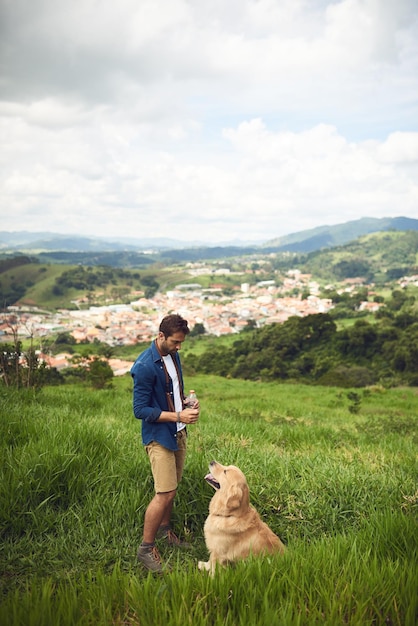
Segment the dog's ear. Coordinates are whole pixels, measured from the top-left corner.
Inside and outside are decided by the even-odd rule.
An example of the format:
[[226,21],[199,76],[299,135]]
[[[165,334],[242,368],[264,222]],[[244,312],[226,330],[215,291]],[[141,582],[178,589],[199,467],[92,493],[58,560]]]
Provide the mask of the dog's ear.
[[246,485],[242,484],[237,484],[229,487],[227,495],[226,505],[229,510],[233,510],[238,508],[244,503],[248,500],[248,489]]

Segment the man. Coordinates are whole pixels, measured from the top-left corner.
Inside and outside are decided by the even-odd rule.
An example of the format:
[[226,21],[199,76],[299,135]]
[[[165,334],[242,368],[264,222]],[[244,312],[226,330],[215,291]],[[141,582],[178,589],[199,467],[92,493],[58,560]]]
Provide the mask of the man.
[[170,314],[163,318],[160,324],[158,335],[149,348],[139,355],[131,370],[133,381],[133,409],[135,417],[142,420],[142,440],[149,458],[154,481],[155,495],[147,507],[144,518],[143,540],[138,550],[138,559],[149,571],[162,572],[163,568],[155,542],[157,536],[166,539],[170,545],[182,546],[182,543],[170,527],[170,519],[176,490],[182,476],[185,461],[187,432],[186,425],[195,424],[199,417],[200,408],[197,400],[192,408],[184,408],[184,386],[181,365],[178,351],[190,330],[187,321],[177,314]]

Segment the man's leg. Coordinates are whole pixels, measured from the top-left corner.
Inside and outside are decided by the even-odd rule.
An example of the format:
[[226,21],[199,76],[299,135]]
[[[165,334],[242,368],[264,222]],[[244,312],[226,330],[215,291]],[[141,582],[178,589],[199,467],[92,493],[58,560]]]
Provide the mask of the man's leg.
[[169,525],[173,502],[176,492],[175,490],[164,493],[157,493],[149,504],[145,513],[144,522],[143,541],[148,544],[153,544],[158,530],[160,526]]
[[[144,526],[144,541],[148,541],[145,536],[150,537],[155,530],[154,540],[159,527],[165,530],[171,526],[171,517],[177,486],[181,480],[184,468],[187,448],[187,437],[186,430],[184,429],[177,433],[177,439],[178,451],[170,451],[157,444],[153,443],[146,447],[152,470],[156,495],[150,504],[145,515]],[[158,517],[159,523],[156,530],[153,527]],[[164,510],[161,519],[159,516],[163,508]]]
[[[166,512],[161,522],[160,527],[157,532],[157,538],[164,539],[171,545],[185,548],[189,548],[190,544],[186,541],[179,539],[171,527],[171,515],[174,501],[174,497],[171,502],[167,507]],[[181,480],[183,473],[185,462],[187,446],[187,433],[185,428],[177,433],[177,440],[178,450],[174,452],[175,460],[175,467],[177,482],[178,485]]]
[[146,449],[150,462],[154,481],[155,495],[149,504],[145,513],[144,522],[143,540],[138,550],[137,556],[139,560],[148,570],[161,573],[163,571],[160,556],[154,542],[158,530],[162,524],[163,520],[170,519],[171,512],[177,487],[175,453],[154,442],[153,441]]

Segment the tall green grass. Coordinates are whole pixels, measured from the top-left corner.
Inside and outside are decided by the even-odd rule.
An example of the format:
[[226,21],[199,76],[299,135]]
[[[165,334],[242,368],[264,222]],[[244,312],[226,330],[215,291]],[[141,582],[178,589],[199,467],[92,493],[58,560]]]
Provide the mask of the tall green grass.
[[[172,564],[172,573],[160,577],[144,572],[136,562],[136,550],[141,537],[143,516],[153,488],[147,460],[140,441],[140,423],[132,417],[130,376],[115,381],[115,389],[95,392],[75,385],[44,389],[38,394],[1,390],[0,405],[0,592],[0,625],[131,625],[225,624],[229,626],[286,624],[413,625],[417,617],[417,442],[418,393],[413,389],[371,389],[360,391],[359,413],[351,413],[348,391],[332,388],[267,384],[198,376],[185,382],[197,390],[203,410],[199,424],[190,428],[187,465],[174,508],[175,529],[193,542],[190,551],[161,549],[163,558]],[[213,457],[223,463],[239,465],[247,475],[253,503],[263,518],[288,546],[285,556],[253,559],[217,573],[213,579],[197,569],[197,560],[208,558],[202,532],[212,491],[203,478]]]

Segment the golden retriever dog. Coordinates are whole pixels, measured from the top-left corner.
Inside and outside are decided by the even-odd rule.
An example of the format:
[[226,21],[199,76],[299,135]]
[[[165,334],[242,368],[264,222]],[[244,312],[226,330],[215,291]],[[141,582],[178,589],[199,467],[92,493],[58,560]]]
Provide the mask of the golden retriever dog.
[[204,525],[204,533],[206,545],[210,556],[208,562],[199,561],[198,566],[200,570],[209,570],[213,576],[217,564],[225,565],[247,557],[251,555],[283,553],[285,548],[279,537],[262,521],[258,513],[249,501],[249,490],[246,478],[242,471],[234,466],[224,466],[213,460],[209,465],[210,472],[204,479],[215,489],[215,493],[210,502],[209,513]]

